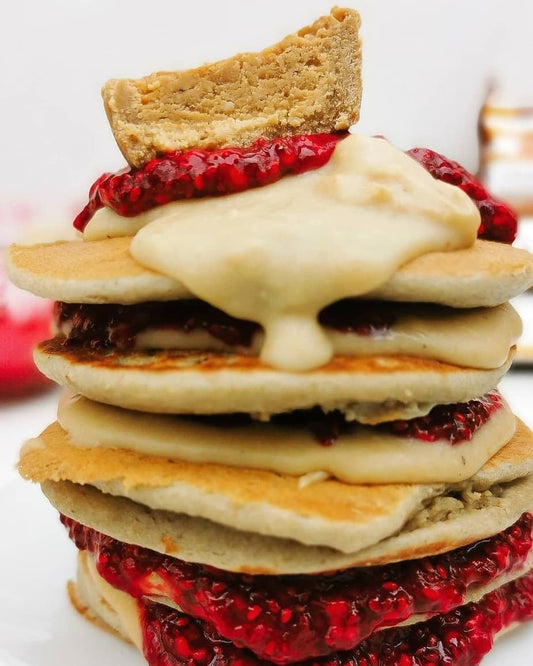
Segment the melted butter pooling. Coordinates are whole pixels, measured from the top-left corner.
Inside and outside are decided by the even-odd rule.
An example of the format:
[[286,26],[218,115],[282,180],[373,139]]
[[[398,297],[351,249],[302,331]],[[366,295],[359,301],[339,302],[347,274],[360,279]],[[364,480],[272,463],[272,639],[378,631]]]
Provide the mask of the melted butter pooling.
[[[140,229],[131,244],[132,256],[142,264],[182,282],[193,294],[234,316],[260,322],[266,331],[260,358],[268,364],[290,371],[304,371],[326,364],[333,355],[333,345],[317,321],[317,312],[334,301],[367,293],[387,281],[402,264],[426,252],[453,250],[473,244],[479,224],[479,213],[468,197],[458,188],[436,180],[412,159],[382,139],[352,135],[339,143],[329,163],[320,169],[296,176],[289,176],[269,186],[223,197],[176,202],[160,208],[160,217]],[[136,220],[136,228],[142,227],[142,220]]]

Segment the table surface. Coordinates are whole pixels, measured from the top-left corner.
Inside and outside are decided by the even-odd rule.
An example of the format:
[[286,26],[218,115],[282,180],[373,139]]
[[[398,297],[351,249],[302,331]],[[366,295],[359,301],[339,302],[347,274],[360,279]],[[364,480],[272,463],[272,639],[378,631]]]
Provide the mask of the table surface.
[[[78,666],[93,666],[97,664],[112,664],[116,666],[140,666],[146,662],[133,648],[88,624],[71,609],[65,593],[65,581],[74,576],[75,559],[72,546],[57,519],[57,514],[44,499],[38,488],[22,481],[14,469],[20,445],[27,439],[35,436],[55,418],[58,389],[22,401],[0,403],[0,420],[2,436],[0,451],[0,518],[2,529],[0,540],[0,570],[3,574],[0,589],[0,666],[60,666],[74,663]],[[512,666],[529,663],[533,649],[533,627],[526,625],[502,638],[489,656],[483,662],[483,666]],[[533,428],[533,372],[526,370],[512,370],[501,382],[500,388],[518,416]]]

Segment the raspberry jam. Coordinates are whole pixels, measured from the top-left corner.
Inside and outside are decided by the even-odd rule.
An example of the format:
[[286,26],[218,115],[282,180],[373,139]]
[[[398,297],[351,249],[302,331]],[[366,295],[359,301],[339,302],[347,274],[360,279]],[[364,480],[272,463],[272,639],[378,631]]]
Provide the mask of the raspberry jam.
[[115,174],[105,172],[92,186],[89,193],[89,202],[74,221],[74,227],[82,232],[97,209],[107,206],[123,216],[133,216],[160,205],[176,200],[233,193],[272,183],[289,173],[297,174],[323,166],[330,158],[337,142],[347,134],[331,134],[303,135],[270,140],[260,139],[247,148],[230,147],[212,151],[198,149],[172,152],[153,159],[141,168],[127,168]]
[[[93,348],[113,348],[126,349],[134,347],[137,335],[149,328],[174,329],[185,333],[204,331],[229,346],[251,347],[253,335],[262,330],[260,325],[249,321],[235,318],[203,301],[195,299],[186,299],[166,302],[146,302],[132,305],[67,303],[56,302],[54,308],[54,320],[57,327],[67,324],[66,344],[79,344]],[[358,299],[343,299],[324,308],[319,315],[319,321],[323,326],[344,332],[360,335],[384,335],[399,318],[392,310],[389,304],[378,301],[362,301]],[[427,305],[426,310],[431,314],[440,310]],[[411,311],[410,305],[403,305],[408,316]]]
[[[429,443],[443,441],[453,446],[462,442],[471,440],[478,429],[482,427],[504,404],[499,391],[495,390],[468,402],[434,406],[427,415],[406,420],[396,420],[366,427],[374,427],[381,431],[401,437],[410,438]],[[316,440],[323,445],[332,446],[340,437],[355,431],[360,425],[353,421],[347,422],[343,413],[337,410],[326,412],[317,407],[307,410],[301,410],[271,416],[271,422],[281,424],[308,428],[314,435]],[[251,422],[251,418],[241,414],[236,424]],[[197,417],[206,423],[213,417]]]
[[459,164],[431,150],[422,148],[413,148],[406,153],[420,163],[434,178],[457,186],[469,196],[478,208],[481,216],[481,222],[478,232],[478,237],[482,239],[491,240],[510,244],[515,240],[518,226],[517,216],[508,205],[493,198],[478,180]]
[[434,406],[426,416],[414,418],[409,420],[397,420],[376,426],[382,430],[401,436],[413,438],[427,442],[434,442],[440,440],[445,440],[452,445],[465,441],[471,440],[476,431],[499,409],[503,406],[502,396],[495,390],[469,402]]
[[[105,173],[90,187],[88,203],[74,220],[74,227],[82,232],[96,211],[107,206],[122,216],[130,217],[172,201],[207,196],[214,196],[233,193],[275,182],[288,173],[296,174],[321,167],[328,162],[338,141],[348,133],[328,134],[291,136],[270,140],[260,139],[247,148],[229,147],[211,151],[197,149],[171,152],[153,159],[141,168],[127,168],[117,173]],[[517,217],[507,205],[493,198],[475,177],[457,163],[429,149],[414,148],[406,152],[436,178],[460,187],[471,198],[478,208],[482,220],[478,232],[479,238],[507,243],[513,243],[517,232]]]
[[[532,548],[532,515],[524,514],[514,525],[497,535],[441,555],[377,567],[359,568],[321,575],[256,576],[227,572],[210,567],[186,562],[136,546],[122,543],[63,516],[62,521],[78,548],[93,552],[98,573],[112,585],[139,599],[146,595],[161,595],[173,600],[186,614],[210,623],[209,635],[219,634],[239,647],[246,647],[261,658],[281,665],[353,648],[380,627],[394,626],[416,613],[446,613],[463,603],[467,590],[489,583],[502,573],[520,569]],[[165,632],[171,632],[173,643],[187,645],[180,657],[207,649],[211,660],[213,645],[206,646],[201,626],[179,613]],[[160,630],[159,611],[152,617],[152,606],[147,606],[146,645],[151,645],[150,632]],[[199,638],[198,646],[186,631],[182,634],[180,622]],[[237,655],[234,647],[226,645],[223,649]],[[149,656],[153,664],[168,663]],[[205,663],[203,658],[194,661]]]
[[[479,602],[470,604],[416,625],[376,632],[349,652],[340,652],[308,661],[303,661],[301,666],[476,666],[491,649],[497,633],[515,623],[533,619],[533,572],[488,594]],[[227,642],[209,625],[163,605],[147,601],[138,601],[143,635],[143,652],[150,666],[267,666],[269,662],[258,658],[252,653]]]
[[127,349],[134,347],[137,334],[149,328],[159,328],[172,329],[186,333],[203,330],[229,346],[250,347],[253,335],[262,329],[258,324],[235,318],[201,300],[188,299],[164,302],[148,302],[132,305],[102,304],[98,305],[56,302],[54,306],[54,320],[57,327],[67,324],[68,333],[64,343],[87,346],[94,349],[105,348]]

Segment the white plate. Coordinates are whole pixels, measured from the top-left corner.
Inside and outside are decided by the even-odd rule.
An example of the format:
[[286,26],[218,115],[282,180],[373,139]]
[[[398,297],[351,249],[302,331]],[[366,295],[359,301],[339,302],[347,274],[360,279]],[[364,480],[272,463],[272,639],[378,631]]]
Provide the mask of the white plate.
[[[66,581],[74,576],[75,548],[66,535],[55,510],[50,506],[37,487],[22,481],[10,469],[20,442],[25,438],[38,433],[42,426],[54,418],[56,395],[50,395],[11,407],[0,406],[0,418],[2,437],[0,456],[0,614],[0,666],[124,666],[145,666],[146,662],[135,649],[86,622],[70,606],[66,593]],[[519,628],[501,639],[493,650],[483,661],[483,666],[524,666],[533,662],[533,623]],[[522,417],[531,422],[529,398],[533,379],[521,373],[507,376],[504,383],[509,401]]]

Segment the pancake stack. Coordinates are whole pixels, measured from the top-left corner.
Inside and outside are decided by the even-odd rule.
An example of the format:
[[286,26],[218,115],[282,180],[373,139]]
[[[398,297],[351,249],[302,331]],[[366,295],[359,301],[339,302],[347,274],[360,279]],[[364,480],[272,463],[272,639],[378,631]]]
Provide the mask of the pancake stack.
[[[417,161],[381,140],[344,133],[360,112],[358,17],[352,10],[338,10],[261,54],[248,54],[186,73],[165,73],[105,86],[104,99],[114,133],[131,166],[129,185],[119,176],[104,176],[91,190],[91,202],[78,221],[84,240],[10,249],[9,270],[15,284],[56,301],[56,336],[38,346],[35,359],[42,372],[69,390],[60,400],[57,421],[22,448],[20,473],[40,484],[79,550],[78,578],[68,586],[72,603],[82,615],[138,646],[151,666],[167,664],[349,664],[353,665],[476,664],[504,630],[533,617],[533,435],[514,415],[495,387],[511,364],[521,322],[507,301],[533,284],[533,256],[496,241],[498,228],[482,218],[483,239],[477,238],[479,210],[460,188],[433,178]],[[158,199],[161,169],[169,173],[168,151],[180,149],[175,160],[209,163],[182,200]],[[249,83],[254,81],[295,110],[275,119]],[[272,177],[271,156],[281,156],[275,167],[297,164],[288,175]],[[249,152],[269,178],[250,177]],[[144,197],[151,209],[131,216],[131,206]],[[139,169],[152,174],[145,191],[137,188]],[[217,113],[200,108],[210,96],[221,101]],[[334,85],[351,80],[351,87],[340,102]],[[216,192],[198,192],[211,177],[218,183]],[[101,205],[104,185],[119,198]],[[220,127],[231,127],[231,149]],[[325,98],[336,101],[327,109],[318,107]],[[313,165],[300,168],[311,153]]]

